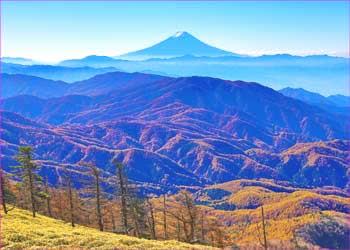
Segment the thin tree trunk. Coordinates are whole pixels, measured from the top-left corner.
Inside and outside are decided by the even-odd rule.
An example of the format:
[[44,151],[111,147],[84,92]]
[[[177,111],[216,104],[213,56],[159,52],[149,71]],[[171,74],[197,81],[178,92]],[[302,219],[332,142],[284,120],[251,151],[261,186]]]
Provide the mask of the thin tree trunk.
[[202,211],[201,216],[201,239],[203,243],[204,241],[204,216]]
[[47,204],[47,208],[49,217],[52,217],[51,205],[49,193],[48,183],[48,179],[46,177],[45,186],[45,191],[47,196],[46,200]]
[[184,232],[186,240],[186,242],[190,242],[190,236],[188,232],[187,225],[185,218],[184,219],[182,215],[182,220],[183,224]]
[[115,218],[114,215],[113,210],[113,206],[110,210],[111,217],[112,227],[112,231],[115,232],[116,230]]
[[263,206],[261,206],[262,222],[263,229],[264,243],[264,249],[266,250],[268,249],[267,244],[266,230],[265,225],[264,211]]
[[192,241],[194,240],[195,224],[195,213],[194,209],[193,204],[186,192],[185,194],[185,200],[186,206],[188,213],[188,214],[190,218],[189,225],[190,223],[190,241]]
[[180,221],[177,217],[177,240],[180,241],[181,239],[181,228]]
[[136,208],[134,208],[136,207],[132,208],[132,214],[134,222],[136,237],[138,237],[139,239],[140,235],[140,231],[138,221]]
[[163,198],[163,221],[164,235],[164,239],[166,240],[168,239],[167,228],[167,224],[166,209],[166,197],[164,193]]
[[28,170],[29,181],[30,187],[30,194],[32,209],[32,213],[33,217],[36,217],[36,210],[35,205],[34,190],[33,179],[32,172],[29,168]]
[[190,224],[190,236],[191,242],[194,241],[194,231],[195,233],[194,219],[193,221],[191,217]]
[[68,190],[70,206],[70,210],[71,224],[72,227],[75,227],[74,216],[74,209],[73,198],[72,187],[71,178],[69,175],[68,180]]
[[153,239],[157,240],[155,239],[157,239],[155,227],[155,220],[154,215],[153,206],[151,202],[149,202],[150,204],[150,211],[151,215],[152,229],[151,227],[152,231]]
[[121,194],[121,204],[122,220],[122,224],[124,228],[124,233],[127,234],[128,232],[128,227],[127,214],[127,210],[126,205],[127,207],[126,200],[126,194],[125,189],[126,191],[124,180],[122,173],[122,168],[121,164],[117,163],[118,172],[119,186]]
[[59,190],[58,193],[58,200],[59,198],[58,206],[60,219],[64,220],[63,210],[62,203],[62,197],[61,190]]
[[0,170],[1,172],[0,180],[1,182],[1,187],[0,185],[1,191],[2,204],[4,212],[6,215],[8,212],[6,204],[5,191],[5,178],[3,176],[2,170]]
[[101,211],[100,190],[100,182],[98,173],[96,171],[95,175],[96,181],[96,207],[98,219],[99,229],[101,231],[103,231],[102,215]]
[[151,232],[152,238],[154,239],[158,238],[156,237],[155,222],[153,207],[152,203],[147,198],[147,202],[150,212],[150,218],[148,215],[147,218]]

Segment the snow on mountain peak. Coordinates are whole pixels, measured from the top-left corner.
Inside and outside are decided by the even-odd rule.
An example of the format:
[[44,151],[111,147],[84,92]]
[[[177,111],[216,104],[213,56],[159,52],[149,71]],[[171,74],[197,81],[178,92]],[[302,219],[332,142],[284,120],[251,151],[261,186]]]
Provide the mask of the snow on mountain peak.
[[175,33],[176,34],[172,36],[176,38],[183,36],[184,35],[185,35],[186,32],[182,31],[179,31]]

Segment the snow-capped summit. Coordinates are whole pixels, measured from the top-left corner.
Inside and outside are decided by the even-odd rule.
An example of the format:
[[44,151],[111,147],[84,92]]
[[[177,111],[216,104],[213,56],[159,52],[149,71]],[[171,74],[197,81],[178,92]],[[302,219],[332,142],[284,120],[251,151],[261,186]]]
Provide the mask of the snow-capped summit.
[[201,41],[189,33],[185,31],[179,31],[165,40],[150,47],[140,50],[122,55],[118,58],[133,59],[137,59],[139,60],[153,58],[165,58],[185,56],[185,55],[200,56],[216,57],[221,56],[240,56],[240,55],[211,46]]
[[183,31],[179,31],[177,32],[172,36],[176,38],[182,36],[186,33],[188,33]]

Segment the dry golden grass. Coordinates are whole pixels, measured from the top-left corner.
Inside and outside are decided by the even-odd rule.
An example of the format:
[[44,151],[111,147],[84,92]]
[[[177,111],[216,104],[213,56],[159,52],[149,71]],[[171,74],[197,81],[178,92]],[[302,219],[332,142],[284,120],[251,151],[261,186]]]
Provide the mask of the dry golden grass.
[[53,249],[213,249],[204,246],[188,244],[172,240],[168,241],[160,241],[143,239],[106,232],[101,232],[95,229],[77,225],[75,228],[72,228],[69,223],[54,219],[45,216],[39,215],[35,218],[31,217],[31,212],[20,209],[15,209],[2,217],[1,233],[3,249],[24,249],[28,248]]

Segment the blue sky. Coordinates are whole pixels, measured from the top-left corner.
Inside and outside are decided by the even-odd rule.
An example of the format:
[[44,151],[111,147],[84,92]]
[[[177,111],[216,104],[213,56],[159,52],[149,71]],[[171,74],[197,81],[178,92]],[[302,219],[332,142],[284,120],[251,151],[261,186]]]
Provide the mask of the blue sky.
[[187,31],[201,40],[219,48],[235,52],[255,55],[262,54],[287,53],[303,55],[308,54],[320,54],[347,55],[349,42],[349,2],[187,2],[81,2],[1,2],[1,55],[31,58],[43,61],[52,62],[69,58],[80,58],[92,54],[114,56],[150,46],[172,35],[177,31]]

